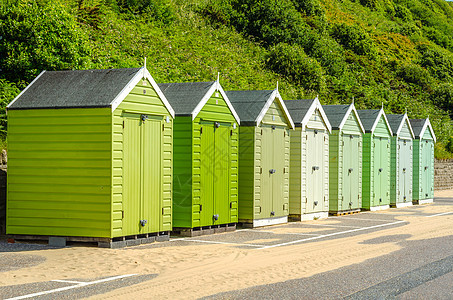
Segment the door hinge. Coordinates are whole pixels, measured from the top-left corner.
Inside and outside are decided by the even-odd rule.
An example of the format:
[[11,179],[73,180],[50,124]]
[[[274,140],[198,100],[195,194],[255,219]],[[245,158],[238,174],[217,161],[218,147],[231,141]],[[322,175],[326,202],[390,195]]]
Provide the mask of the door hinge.
[[260,205],[259,207],[259,214],[263,213],[262,212],[262,209]]
[[162,215],[164,215],[164,208],[162,206]]
[[233,204],[232,206],[233,202],[230,202],[230,209],[234,208],[233,207]]
[[261,127],[261,135],[263,135],[263,129]]
[[230,136],[233,136],[233,130],[230,130]]
[[125,121],[123,119],[122,126],[123,130],[125,127]]
[[202,131],[203,127],[200,127],[200,134],[204,133],[203,132],[203,129]]
[[284,137],[286,137],[286,129],[284,132]]
[[166,130],[165,129],[165,125],[163,123],[162,125],[162,131]]
[[200,206],[200,213],[202,210],[202,204],[198,205]]
[[124,210],[122,211],[121,212],[122,217],[120,218],[124,219]]
[[287,173],[286,172],[286,168],[284,166],[283,170],[283,174]]
[[260,167],[260,174],[262,174],[262,167]]
[[326,136],[324,134],[324,143],[326,140]]

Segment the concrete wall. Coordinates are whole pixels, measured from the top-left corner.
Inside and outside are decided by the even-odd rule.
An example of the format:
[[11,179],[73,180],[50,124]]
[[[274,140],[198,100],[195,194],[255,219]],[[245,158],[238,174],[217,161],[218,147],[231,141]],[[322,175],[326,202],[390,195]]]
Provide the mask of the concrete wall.
[[435,160],[434,169],[434,189],[437,190],[453,189],[453,159],[449,160]]

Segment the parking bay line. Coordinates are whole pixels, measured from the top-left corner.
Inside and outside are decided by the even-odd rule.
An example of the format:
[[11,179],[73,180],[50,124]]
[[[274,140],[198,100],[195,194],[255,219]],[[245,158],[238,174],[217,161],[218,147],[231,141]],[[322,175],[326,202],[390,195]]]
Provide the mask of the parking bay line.
[[440,213],[432,215],[426,216],[424,217],[433,217],[445,215],[450,214],[452,214],[453,212],[443,212],[445,213]]
[[[373,219],[355,218],[348,218],[345,216],[335,217],[337,216],[329,216],[328,219],[335,219],[352,220],[357,220],[370,221],[387,222],[392,220],[377,219]],[[367,214],[365,213],[360,213],[363,214]]]
[[182,239],[182,241],[195,242],[207,243],[216,244],[234,245],[241,246],[259,247],[264,247],[264,245],[248,244],[242,243],[224,242],[217,241],[201,240],[193,239],[187,238],[189,239]]
[[115,280],[130,277],[138,275],[136,274],[129,274],[125,275],[121,275],[102,279],[94,281],[88,282],[82,282],[76,285],[59,288],[51,290],[44,291],[16,297],[5,299],[6,300],[17,300],[24,299],[41,296],[44,295],[68,290],[72,289],[79,288],[95,284],[102,283]]
[[354,229],[349,230],[345,231],[322,235],[308,238],[299,240],[292,241],[284,243],[272,245],[265,246],[261,248],[257,248],[256,250],[259,250],[273,248],[288,245],[299,243],[307,241],[319,239],[332,236],[344,234],[354,232],[366,230],[376,228],[394,225],[402,223],[406,223],[406,221],[398,221],[396,222],[395,222],[366,227]]

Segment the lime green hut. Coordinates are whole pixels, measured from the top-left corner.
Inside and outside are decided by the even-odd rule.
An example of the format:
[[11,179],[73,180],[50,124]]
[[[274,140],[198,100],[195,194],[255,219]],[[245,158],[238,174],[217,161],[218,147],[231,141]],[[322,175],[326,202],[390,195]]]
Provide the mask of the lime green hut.
[[8,159],[7,218],[7,234],[57,240],[63,244],[67,241],[97,241],[100,246],[112,247],[136,244],[152,240],[166,238],[172,229],[172,208],[173,110],[146,68],[123,69],[43,72],[8,105]]
[[354,104],[347,105],[323,105],[323,108],[332,127],[332,133],[329,139],[329,212],[335,214],[360,211],[362,206],[362,136],[364,133],[364,129]]
[[170,83],[158,84],[174,109],[176,115],[174,125],[174,210],[173,219],[175,230],[183,235],[195,235],[234,229],[238,220],[238,152],[239,118],[218,80],[211,82],[179,83]]
[[273,90],[253,91],[226,91],[227,95],[241,119],[241,124],[239,131],[239,222],[254,227],[284,223],[288,221],[289,205],[289,170],[290,138],[289,131],[294,128],[293,122],[277,89]]
[[290,147],[290,219],[298,221],[303,220],[310,220],[328,217],[329,207],[329,134],[331,131],[331,125],[317,97],[315,99],[301,100],[285,100],[285,103],[295,123],[295,130],[290,133],[291,140]]
[[390,140],[392,136],[392,131],[389,124],[383,109],[378,110],[358,110],[359,115],[365,130],[363,138],[362,179],[362,209],[373,211],[387,209],[390,207]]
[[412,187],[413,165],[413,142],[414,134],[407,114],[400,114],[398,115],[387,115],[387,117],[393,133],[391,140],[391,161],[390,204],[393,207],[404,207],[412,205]]
[[436,141],[436,137],[428,117],[425,119],[411,119],[410,121],[414,134],[415,138],[413,142],[413,203],[420,204],[432,203],[434,195],[434,144]]

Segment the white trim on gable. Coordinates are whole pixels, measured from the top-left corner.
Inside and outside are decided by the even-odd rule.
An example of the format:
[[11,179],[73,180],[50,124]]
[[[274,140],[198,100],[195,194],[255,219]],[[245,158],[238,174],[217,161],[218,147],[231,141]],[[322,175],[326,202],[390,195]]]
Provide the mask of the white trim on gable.
[[215,91],[219,91],[227,105],[234,117],[238,124],[239,125],[240,123],[240,119],[233,107],[233,106],[230,101],[220,84],[219,81],[215,81],[212,85],[210,89],[208,91],[203,97],[192,112],[192,120],[194,120],[200,112],[209,99],[211,98]]
[[153,78],[149,72],[145,67],[142,67],[115,98],[110,104],[112,112],[117,108],[137,84],[144,78],[148,80],[158,95],[170,114],[174,119],[175,113],[173,109]]
[[429,120],[429,116],[427,119],[426,117],[424,124],[420,133],[420,139],[422,139],[426,128],[430,128],[429,129],[433,138],[434,142],[436,142],[436,138],[433,127],[432,126]]
[[317,95],[301,122],[302,127],[306,127],[309,121],[311,116],[315,111],[317,109],[318,109],[320,113],[329,132],[330,134],[332,130],[332,127],[318,98],[318,96]]
[[409,129],[411,133],[412,139],[415,139],[415,136],[407,114],[406,112],[403,116],[403,119],[400,124],[396,133],[396,134],[399,138],[399,135],[402,129],[405,120],[408,125]]
[[8,109],[11,105],[19,99],[22,94],[24,94],[28,89],[30,87],[46,72],[44,69],[24,90],[23,90],[8,104],[6,108]]
[[382,115],[384,118],[384,120],[389,131],[391,136],[393,136],[393,133],[390,124],[389,124],[385,113],[383,109],[384,108],[381,108],[377,117],[371,129],[371,133],[375,133],[374,132],[381,117]]
[[293,130],[295,127],[294,123],[284,102],[282,98],[277,89],[273,90],[273,91],[263,107],[255,121],[256,125],[259,125],[270,107],[275,99],[278,99],[280,106],[283,110]]
[[365,132],[364,128],[357,111],[354,105],[354,103],[351,103],[342,121],[339,126],[339,130],[341,131],[349,116],[352,110],[354,113],[359,124],[359,126],[361,129],[363,135]]

